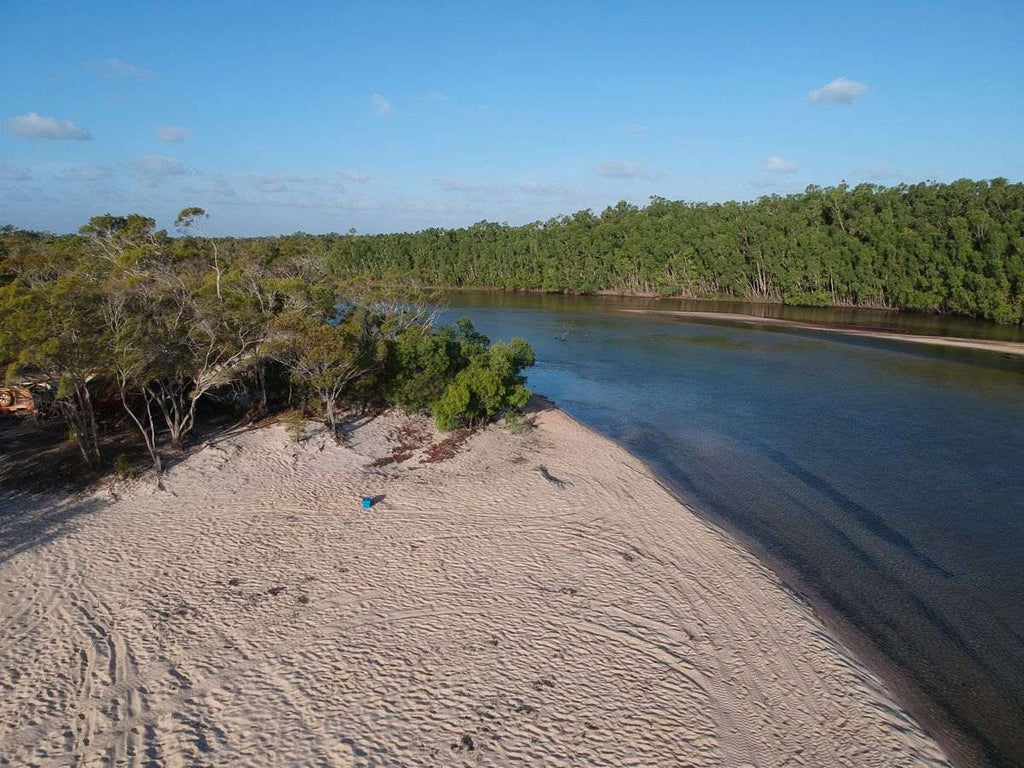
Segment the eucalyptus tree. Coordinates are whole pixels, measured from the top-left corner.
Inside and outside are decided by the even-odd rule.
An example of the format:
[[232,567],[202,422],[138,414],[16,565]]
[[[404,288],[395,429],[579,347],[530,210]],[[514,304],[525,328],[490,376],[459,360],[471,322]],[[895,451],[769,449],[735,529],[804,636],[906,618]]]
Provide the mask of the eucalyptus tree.
[[[122,405],[144,438],[155,465],[160,468],[158,432],[166,427],[171,450],[182,450],[195,427],[198,406],[203,397],[237,378],[253,360],[255,349],[263,340],[267,327],[244,294],[222,289],[221,262],[204,248],[195,249],[190,242],[176,242],[156,231],[154,220],[133,215],[128,217],[98,217],[82,228],[100,257],[112,264],[105,285],[103,316],[111,341],[111,369],[120,389]],[[194,216],[197,209],[187,209],[181,214]]]
[[327,425],[335,439],[339,436],[339,406],[342,399],[359,379],[383,369],[387,353],[386,344],[378,332],[380,317],[362,308],[353,308],[339,323],[331,323],[296,311],[281,315],[274,324],[274,334],[268,345],[270,353],[287,367],[295,384],[309,393],[322,408]]
[[95,285],[78,274],[71,272],[52,281],[28,286],[16,281],[0,287],[0,359],[5,365],[5,379],[15,382],[28,381],[41,405],[55,409],[65,420],[86,464],[96,466],[100,459],[93,391],[94,381],[102,374],[108,350],[108,339],[103,329],[100,295]]

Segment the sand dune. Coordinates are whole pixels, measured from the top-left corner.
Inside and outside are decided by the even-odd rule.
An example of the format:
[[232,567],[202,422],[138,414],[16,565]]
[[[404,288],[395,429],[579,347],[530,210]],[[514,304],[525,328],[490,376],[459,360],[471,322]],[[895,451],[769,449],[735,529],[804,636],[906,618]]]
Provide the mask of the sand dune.
[[[316,436],[296,446],[279,426],[248,432],[206,447],[170,471],[164,492],[143,481],[75,500],[1,498],[10,519],[60,520],[39,542],[5,543],[0,580],[0,765],[377,765],[884,766],[945,764],[942,753],[885,690],[763,566],[730,539],[686,510],[624,451],[551,408],[536,414],[536,428],[518,436],[493,426],[474,436],[456,456],[440,463],[422,463],[422,449],[403,462],[371,466],[417,429],[437,441],[429,425],[390,413],[356,429],[345,447]],[[386,497],[369,513],[357,505],[362,492]]]

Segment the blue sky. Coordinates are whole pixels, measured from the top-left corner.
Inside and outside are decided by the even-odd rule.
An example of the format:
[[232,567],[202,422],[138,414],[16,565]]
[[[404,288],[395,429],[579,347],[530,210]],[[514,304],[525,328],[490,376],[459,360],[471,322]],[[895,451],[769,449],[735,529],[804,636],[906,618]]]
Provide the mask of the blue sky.
[[379,232],[462,225],[483,219],[521,223],[589,207],[598,210],[621,199],[643,204],[650,196],[711,201],[799,191],[810,184],[1024,177],[1024,56],[1020,42],[1024,2],[531,3],[20,3],[0,1],[0,224],[72,232],[94,213],[139,211],[156,217],[163,227],[187,204],[208,208],[210,233],[247,235],[305,231]]

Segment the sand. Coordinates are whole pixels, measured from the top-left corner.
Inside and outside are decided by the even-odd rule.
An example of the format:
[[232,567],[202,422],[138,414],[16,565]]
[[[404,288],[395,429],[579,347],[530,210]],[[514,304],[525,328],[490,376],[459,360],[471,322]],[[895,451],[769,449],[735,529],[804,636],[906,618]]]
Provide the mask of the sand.
[[[73,499],[1,497],[6,513],[0,528],[0,765],[441,766],[445,765],[774,766],[886,766],[946,764],[944,755],[884,688],[765,567],[722,532],[684,508],[627,452],[551,408],[536,413],[536,427],[519,436],[493,425],[475,435],[449,460],[423,464],[424,447],[403,462],[371,466],[419,430],[434,444],[438,439],[427,422],[389,413],[359,426],[343,447],[316,434],[297,446],[280,425],[239,433],[205,447],[169,471],[163,492],[146,478]],[[369,512],[358,506],[363,492],[385,497]]]
[[788,328],[796,330],[805,330],[923,345],[978,350],[1012,356],[1024,356],[1024,343],[1020,342],[902,333],[844,326],[835,326],[744,314],[706,311],[661,310],[647,309],[624,309],[620,311],[641,314],[653,314],[674,316],[692,320],[729,322]]

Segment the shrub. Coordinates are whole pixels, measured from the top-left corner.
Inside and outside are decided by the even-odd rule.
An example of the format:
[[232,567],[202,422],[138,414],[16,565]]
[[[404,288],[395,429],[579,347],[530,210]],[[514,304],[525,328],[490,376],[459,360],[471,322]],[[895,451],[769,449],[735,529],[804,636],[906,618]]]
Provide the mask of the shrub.
[[486,352],[489,344],[487,337],[477,331],[468,318],[462,318],[453,326],[446,326],[433,330],[417,324],[402,332],[392,346],[389,356],[384,391],[386,401],[410,413],[427,411],[442,396],[459,371],[467,367],[472,359]]
[[784,304],[795,306],[818,307],[828,307],[832,306],[832,297],[828,292],[822,291],[814,291],[812,292],[801,292],[787,293],[784,298]]
[[527,431],[530,425],[523,417],[521,413],[515,409],[506,414],[504,422],[505,427],[512,435],[520,435]]
[[304,434],[306,421],[301,411],[295,411],[289,415],[285,421],[285,427],[288,434],[292,441],[296,443],[300,443]]
[[531,394],[525,386],[525,378],[521,372],[534,364],[535,354],[529,344],[521,339],[514,339],[509,342],[497,344],[473,358],[465,368],[459,372],[438,401],[433,404],[432,412],[440,430],[447,431],[464,424],[472,424],[487,420],[510,408],[518,409],[525,406]]
[[116,476],[122,480],[130,478],[132,474],[126,454],[122,452],[115,457],[113,464],[113,470]]

